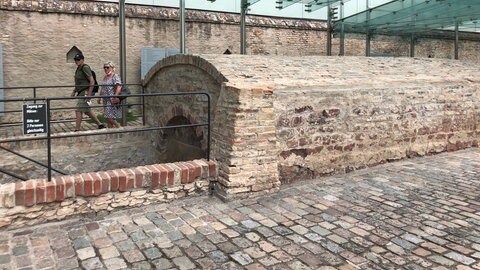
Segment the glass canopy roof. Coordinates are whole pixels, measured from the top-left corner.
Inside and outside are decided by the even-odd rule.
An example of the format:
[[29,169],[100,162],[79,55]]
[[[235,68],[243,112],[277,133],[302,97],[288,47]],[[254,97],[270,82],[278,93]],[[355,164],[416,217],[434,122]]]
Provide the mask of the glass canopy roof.
[[335,32],[340,31],[343,21],[345,32],[352,33],[398,35],[408,35],[414,33],[427,33],[438,30],[455,30],[457,23],[459,31],[477,32],[477,23],[480,18],[480,0],[394,0],[374,8],[369,9],[338,21],[335,25]]
[[[363,0],[365,6],[358,11],[359,1],[347,0],[275,0],[276,8],[283,9],[297,3],[304,4],[306,12],[312,12],[324,8],[330,8],[343,7],[352,1],[357,6],[357,10],[351,15],[342,19],[342,14],[334,25],[334,32],[338,33],[342,30],[347,33],[398,35],[409,35],[413,33],[420,34],[429,34],[440,33],[440,30],[451,30],[451,36],[458,25],[458,30],[462,32],[480,32],[480,0],[387,0],[380,4],[374,4],[375,0]],[[260,0],[246,0],[249,5],[254,4]]]
[[[480,32],[480,0],[268,0],[275,3],[276,9],[285,9],[294,4],[302,4],[307,12],[313,12],[320,9],[338,8],[339,18],[333,18],[333,32],[337,34],[342,32],[347,33],[393,35],[397,36],[414,34],[436,36],[440,37],[453,36],[456,28],[465,34],[469,32]],[[263,0],[240,0],[249,6]],[[207,0],[212,2],[227,0]]]

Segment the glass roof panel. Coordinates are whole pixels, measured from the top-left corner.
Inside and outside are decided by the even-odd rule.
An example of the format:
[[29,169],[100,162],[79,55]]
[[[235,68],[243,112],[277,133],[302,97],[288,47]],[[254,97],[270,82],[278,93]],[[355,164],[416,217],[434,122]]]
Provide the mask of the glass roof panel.
[[253,5],[254,4],[260,1],[261,0],[246,0],[247,4],[247,6]]
[[[344,24],[344,28],[346,32],[397,35],[426,32],[433,30],[453,30],[458,22],[460,31],[476,31],[477,27],[477,23],[480,19],[480,0],[395,0],[348,17],[343,20]],[[336,23],[335,27],[335,31],[339,31],[341,23]]]

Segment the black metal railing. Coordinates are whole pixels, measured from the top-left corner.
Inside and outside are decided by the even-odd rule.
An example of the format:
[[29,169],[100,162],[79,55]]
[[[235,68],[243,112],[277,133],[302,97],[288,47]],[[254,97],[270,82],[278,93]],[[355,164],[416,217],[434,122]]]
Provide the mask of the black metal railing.
[[[56,139],[89,136],[94,136],[110,134],[117,134],[171,129],[203,126],[207,126],[207,140],[206,159],[210,161],[211,133],[211,96],[206,92],[180,92],[178,93],[152,93],[130,94],[124,97],[137,97],[142,101],[138,105],[142,106],[142,120],[143,124],[141,128],[135,127],[136,128],[118,130],[106,129],[98,130],[98,132],[92,133],[73,132],[70,134],[52,134],[51,130],[52,126],[56,121],[51,119],[51,111],[73,109],[77,107],[51,107],[52,101],[59,101],[85,99],[114,98],[119,96],[86,96],[64,97],[25,98],[6,99],[0,100],[0,102],[9,103],[20,102],[24,103],[29,102],[46,104],[46,126],[46,135],[41,135],[37,134],[34,136],[26,135],[22,137],[8,138],[0,138],[0,143],[23,142],[21,141],[47,140],[47,164],[34,160],[4,147],[0,147],[0,149],[11,153],[33,162],[47,169],[48,179],[50,181],[52,177],[52,170],[60,174],[66,174],[60,170],[52,168],[52,141]],[[200,95],[206,96],[207,104],[207,122],[202,122],[191,124],[176,125],[145,127],[145,98],[154,97],[179,96],[195,96]],[[7,172],[0,168],[0,172],[22,180],[27,180],[15,174]],[[127,104],[123,103],[118,106],[130,106],[133,104]],[[13,110],[8,113],[18,112],[22,112],[22,110]],[[46,87],[32,87],[35,93],[35,89],[40,88],[48,88]],[[93,107],[105,107],[105,105],[90,106]],[[69,86],[57,86],[53,88],[65,87]],[[23,121],[18,124],[22,125]]]
[[[0,90],[4,90],[4,95],[15,96],[17,99],[23,96],[27,99],[33,99],[34,104],[47,98],[54,97],[51,93],[46,93],[46,91],[50,91],[57,89],[56,93],[59,93],[58,89],[66,89],[66,93],[70,94],[75,87],[89,87],[89,85],[55,85],[53,86],[36,86],[14,87],[0,87]],[[145,120],[143,118],[145,111],[143,105],[145,101],[142,97],[139,103],[128,103],[128,107],[141,106],[141,115],[143,120],[143,124],[145,124]],[[138,88],[142,90],[138,93],[144,93],[144,88],[142,84],[122,84],[122,87],[133,88]],[[4,110],[0,112],[0,116],[15,113],[21,113],[22,111],[17,109],[15,110]],[[16,122],[0,123],[0,125],[5,126],[7,125],[12,126],[20,125],[23,123],[18,121]],[[52,109],[52,111],[59,110],[75,109],[77,107],[65,107],[61,108]],[[61,120],[53,120],[58,123],[65,122],[69,122],[73,119],[65,119]],[[17,94],[22,90],[27,90],[29,93],[22,93],[22,95]],[[102,86],[112,86],[108,85],[99,84],[100,90]],[[101,107],[103,106],[91,106],[91,108]],[[98,95],[94,95],[94,97],[98,97]],[[123,115],[126,115],[124,110]],[[4,102],[1,99],[0,102]],[[13,94],[10,92],[14,92]]]

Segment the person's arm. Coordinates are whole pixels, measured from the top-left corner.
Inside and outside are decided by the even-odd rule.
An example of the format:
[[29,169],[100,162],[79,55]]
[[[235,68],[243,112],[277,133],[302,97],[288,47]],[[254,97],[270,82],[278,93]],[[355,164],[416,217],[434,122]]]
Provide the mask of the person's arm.
[[89,82],[89,86],[87,94],[87,96],[93,96],[93,90],[95,82],[95,81],[92,74],[91,69],[88,65],[84,64],[82,67],[82,70],[87,78]]
[[102,94],[103,90],[103,85],[102,87],[98,93],[98,97],[97,102],[98,104],[102,104],[103,102]]
[[121,94],[121,86],[122,85],[119,84],[115,85],[115,95],[117,95],[117,96]]
[[[119,96],[117,95],[121,95],[121,82],[120,78],[118,74],[114,74],[114,78],[113,79],[115,84],[114,89],[114,95]],[[120,103],[120,99],[118,97],[114,97],[115,101],[115,103]]]
[[[117,96],[120,95],[121,90],[121,86],[117,84],[117,85],[114,86],[114,92],[113,94]],[[112,102],[113,104],[117,104],[120,103],[120,99],[117,97],[112,97]]]
[[89,76],[88,79],[89,79],[89,83],[88,96],[93,96],[93,90],[95,81],[94,80],[93,76]]

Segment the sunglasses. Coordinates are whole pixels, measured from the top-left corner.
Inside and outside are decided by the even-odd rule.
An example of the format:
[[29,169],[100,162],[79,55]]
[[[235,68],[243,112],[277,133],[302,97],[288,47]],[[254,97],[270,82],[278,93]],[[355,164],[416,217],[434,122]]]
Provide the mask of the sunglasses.
[[112,67],[109,66],[104,66],[104,69],[108,69]]

